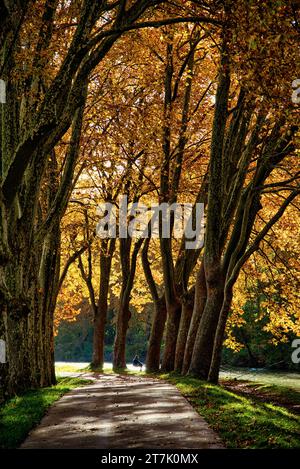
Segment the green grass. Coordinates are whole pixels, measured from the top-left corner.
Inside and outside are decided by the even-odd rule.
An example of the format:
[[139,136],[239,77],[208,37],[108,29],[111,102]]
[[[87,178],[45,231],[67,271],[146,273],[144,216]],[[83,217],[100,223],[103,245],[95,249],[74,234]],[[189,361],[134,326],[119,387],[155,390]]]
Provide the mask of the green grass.
[[97,368],[93,367],[90,363],[78,362],[80,363],[72,362],[55,362],[55,371],[58,376],[64,373],[92,373],[121,374],[135,375],[136,374],[141,375],[145,375],[145,371],[140,372],[138,368],[133,370],[126,368],[128,369],[113,370],[112,363],[105,362],[102,368]]
[[26,437],[30,430],[38,424],[44,415],[48,407],[50,406],[64,394],[73,388],[87,384],[91,381],[75,378],[60,378],[55,386],[28,391],[22,395],[12,398],[0,406],[0,448],[17,448]]
[[[255,382],[251,382],[239,380],[238,383],[245,385],[246,389],[253,390],[255,394],[256,392],[261,398],[265,398],[271,401],[274,401],[280,404],[289,405],[293,405],[300,406],[300,393],[298,390],[292,389],[286,386],[282,386],[277,384],[270,384]],[[222,385],[226,386],[227,380],[221,380]]]
[[[227,390],[223,387],[210,384],[191,377],[183,377],[172,374],[163,374],[158,376],[174,384],[211,426],[222,438],[227,448],[246,448],[250,449],[263,448],[300,448],[300,417],[292,413],[284,407],[265,402],[255,398],[234,393]],[[271,390],[286,395],[287,389],[279,390],[274,386]]]
[[63,373],[68,372],[73,373],[77,373],[85,371],[88,371],[89,364],[87,363],[66,362],[58,362],[56,363],[55,364],[55,369],[56,373]]
[[221,371],[220,376],[221,379],[233,379],[254,381],[260,383],[272,385],[285,386],[300,392],[300,373],[298,372],[275,371],[260,369],[253,370],[249,369],[229,367],[227,367]]

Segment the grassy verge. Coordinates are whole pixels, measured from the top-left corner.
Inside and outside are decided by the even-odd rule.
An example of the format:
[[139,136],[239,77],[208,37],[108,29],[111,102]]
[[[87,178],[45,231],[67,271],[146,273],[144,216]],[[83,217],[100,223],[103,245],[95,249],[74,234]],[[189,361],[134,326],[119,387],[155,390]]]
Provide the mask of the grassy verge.
[[22,395],[14,397],[0,406],[0,448],[15,448],[19,446],[26,437],[30,430],[39,423],[48,408],[65,393],[74,388],[88,383],[90,381],[76,378],[60,378],[55,386],[28,391]]
[[[223,440],[227,448],[299,448],[300,444],[300,417],[287,409],[256,397],[233,392],[221,386],[212,385],[194,378],[177,376],[172,374],[163,374],[158,376],[174,384],[219,435]],[[278,392],[281,397],[287,393],[286,389],[280,390],[277,386],[272,388],[273,397]]]
[[61,363],[55,364],[55,369],[56,373],[63,373],[68,372],[73,373],[77,373],[81,372],[86,371],[88,370],[89,366],[88,364],[84,364],[80,366],[80,364],[76,363],[63,363],[59,362]]
[[138,375],[145,375],[145,371],[139,372],[139,368],[133,369],[129,369],[129,368],[117,370],[113,370],[112,364],[104,363],[104,367],[94,367],[90,364],[76,363],[64,363],[55,363],[55,371],[57,375],[64,373],[93,373],[97,374],[98,373],[103,374],[101,373],[108,374],[115,374]]
[[273,385],[269,384],[247,381],[237,380],[221,380],[222,385],[228,390],[238,394],[240,394],[252,397],[262,401],[272,403],[276,405],[282,406],[288,409],[293,413],[300,415],[300,392],[285,386],[274,384]]

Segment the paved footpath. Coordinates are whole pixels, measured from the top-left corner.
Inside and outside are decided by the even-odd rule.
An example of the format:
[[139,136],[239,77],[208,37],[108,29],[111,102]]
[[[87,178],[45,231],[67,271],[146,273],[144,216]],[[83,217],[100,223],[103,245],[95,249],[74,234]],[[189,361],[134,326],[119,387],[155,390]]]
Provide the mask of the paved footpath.
[[83,448],[114,449],[118,448],[195,449],[222,448],[222,443],[216,434],[173,385],[160,380],[127,375],[98,375],[92,384],[74,389],[65,395],[51,407],[39,426],[30,433],[21,448],[49,449],[54,448]]

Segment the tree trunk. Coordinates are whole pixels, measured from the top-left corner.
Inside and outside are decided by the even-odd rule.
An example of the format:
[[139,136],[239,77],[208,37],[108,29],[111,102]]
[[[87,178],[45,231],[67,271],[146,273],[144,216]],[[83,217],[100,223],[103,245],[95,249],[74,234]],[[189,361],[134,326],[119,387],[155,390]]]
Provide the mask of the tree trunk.
[[188,372],[190,365],[197,333],[201,317],[203,313],[206,302],[207,294],[206,282],[205,278],[204,263],[202,262],[199,270],[197,276],[195,288],[195,297],[193,311],[186,342],[183,358],[182,371],[183,376]]
[[[0,406],[7,396],[8,382],[8,364],[7,362],[0,362]],[[6,309],[5,304],[3,300],[4,299],[2,295],[0,295],[0,339],[7,345],[7,328],[5,323],[6,319]],[[5,357],[3,357],[3,361],[4,361]]]
[[208,381],[216,384],[218,383],[222,354],[222,348],[225,332],[227,320],[230,311],[232,300],[233,293],[232,288],[226,292],[219,319],[214,342],[212,358],[209,372]]
[[[33,290],[38,284],[36,269],[31,269],[34,264],[34,257],[29,252],[29,246],[28,237],[20,223],[18,229],[10,239],[10,248],[15,254],[7,265],[3,266],[1,274],[1,290],[3,294],[2,304],[4,313],[2,322],[3,338],[6,342],[6,353],[7,363],[5,368],[8,374],[6,381],[6,388],[3,392],[7,397],[38,385],[40,381],[40,373],[38,358],[38,353],[36,353],[36,341],[32,340],[38,330],[38,326],[39,312],[34,302]],[[11,223],[16,222],[16,217],[12,217]]]
[[113,368],[115,370],[126,368],[126,337],[131,313],[129,308],[130,302],[130,298],[135,276],[136,268],[137,256],[141,247],[143,242],[142,238],[138,239],[135,243],[131,254],[131,245],[132,241],[131,238],[122,239],[122,237],[119,242],[120,244],[120,253],[122,268],[122,286],[118,314],[117,318],[116,333],[114,345]]
[[224,280],[221,265],[222,244],[221,240],[222,226],[220,217],[222,213],[224,198],[224,163],[223,159],[224,149],[224,140],[228,115],[228,101],[230,85],[230,70],[228,61],[226,28],[223,28],[222,35],[221,62],[220,64],[211,142],[211,151],[209,167],[209,186],[204,257],[204,266],[207,289],[207,298],[204,310],[200,320],[189,370],[189,374],[198,376],[206,380],[208,376],[211,362],[214,340],[220,312],[222,307],[224,294]]
[[[14,274],[15,278],[21,279],[25,282],[22,272],[26,271],[25,267],[26,263],[30,274],[30,289],[24,288],[27,297],[18,294],[11,282],[9,292],[15,292],[15,298],[6,297],[2,306],[2,317],[0,322],[1,336],[6,342],[7,362],[1,369],[1,385],[5,383],[5,388],[2,394],[7,397],[31,388],[46,386],[55,383],[53,339],[53,317],[55,305],[55,300],[53,296],[53,289],[57,277],[55,273],[56,252],[50,243],[48,253],[42,262],[44,265],[43,270],[48,272],[45,283],[41,284],[37,264],[35,269],[31,268],[34,263],[33,259],[27,258],[26,262],[20,262],[15,268]],[[7,270],[7,278],[12,277]]]
[[93,345],[92,368],[102,369],[104,362],[104,350],[105,328],[107,319],[108,305],[109,284],[112,258],[115,247],[115,239],[108,240],[104,239],[101,244],[100,265],[100,279],[99,298],[97,307],[95,311],[94,322]]
[[99,300],[97,308],[95,312],[94,320],[93,343],[92,368],[102,369],[104,362],[104,350],[105,328],[107,319],[108,303],[108,295],[109,275],[105,280],[101,274],[100,287],[100,293]]
[[154,303],[154,312],[151,330],[151,333],[149,341],[146,362],[146,368],[148,372],[155,372],[159,371],[160,365],[160,360],[161,348],[162,340],[167,316],[167,312],[164,295],[158,301]]
[[205,306],[199,325],[197,333],[189,371],[189,374],[198,376],[202,379],[207,380],[210,368],[216,331],[218,324],[219,317],[223,302],[224,294],[224,283],[221,271],[217,266],[213,269],[209,270],[209,274],[206,269],[207,289],[207,298]]
[[0,337],[6,341],[7,363],[1,367],[1,384],[5,385],[2,395],[7,397],[31,388],[46,386],[55,383],[53,339],[53,318],[57,294],[60,243],[59,220],[40,243],[35,243],[35,249],[32,249],[33,237],[30,228],[24,219],[17,219],[14,211],[9,219],[11,226],[10,248],[16,255],[12,257],[7,265],[2,266],[0,291],[2,315],[0,323]]
[[54,336],[53,332],[54,320],[54,315],[59,288],[60,262],[60,241],[61,237],[59,220],[56,220],[52,232],[48,234],[49,239],[46,238],[44,243],[46,251],[42,266],[41,267],[44,271],[44,280],[41,286],[40,294],[41,310],[42,326],[40,339],[42,340],[42,357],[43,367],[42,386],[47,386],[56,382],[55,374],[54,351]]
[[190,325],[193,312],[194,294],[190,293],[187,298],[184,299],[182,305],[182,309],[180,322],[176,346],[175,359],[174,370],[181,373],[182,369],[185,348]]
[[107,304],[105,305],[103,299],[99,304],[96,312],[94,320],[93,341],[93,350],[92,361],[91,365],[93,369],[102,369],[104,362],[104,346],[105,330],[107,315]]
[[125,301],[125,302],[121,300],[118,315],[117,325],[114,346],[113,365],[113,369],[117,371],[120,370],[126,369],[126,337],[130,319],[131,315],[129,308],[129,303]]
[[175,356],[177,339],[178,333],[181,314],[181,305],[179,302],[175,302],[167,306],[167,316],[166,333],[164,353],[163,357],[162,366],[163,371],[169,372],[174,370]]
[[6,319],[6,335],[7,339],[6,344],[7,355],[8,373],[7,388],[5,394],[8,396],[23,392],[29,388],[34,387],[38,384],[36,377],[40,373],[35,373],[37,370],[37,364],[34,358],[34,349],[28,346],[29,333],[27,325],[28,317],[28,313],[27,308],[20,304],[10,302],[7,306],[10,312]]

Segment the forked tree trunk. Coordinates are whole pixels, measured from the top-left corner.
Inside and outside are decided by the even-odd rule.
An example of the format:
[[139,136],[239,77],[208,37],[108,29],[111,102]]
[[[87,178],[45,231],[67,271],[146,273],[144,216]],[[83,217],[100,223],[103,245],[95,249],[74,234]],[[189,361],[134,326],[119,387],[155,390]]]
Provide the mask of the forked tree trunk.
[[164,296],[154,303],[154,312],[153,317],[150,337],[148,346],[146,362],[146,368],[148,372],[156,372],[160,369],[160,365],[161,347],[167,315],[167,311]]

